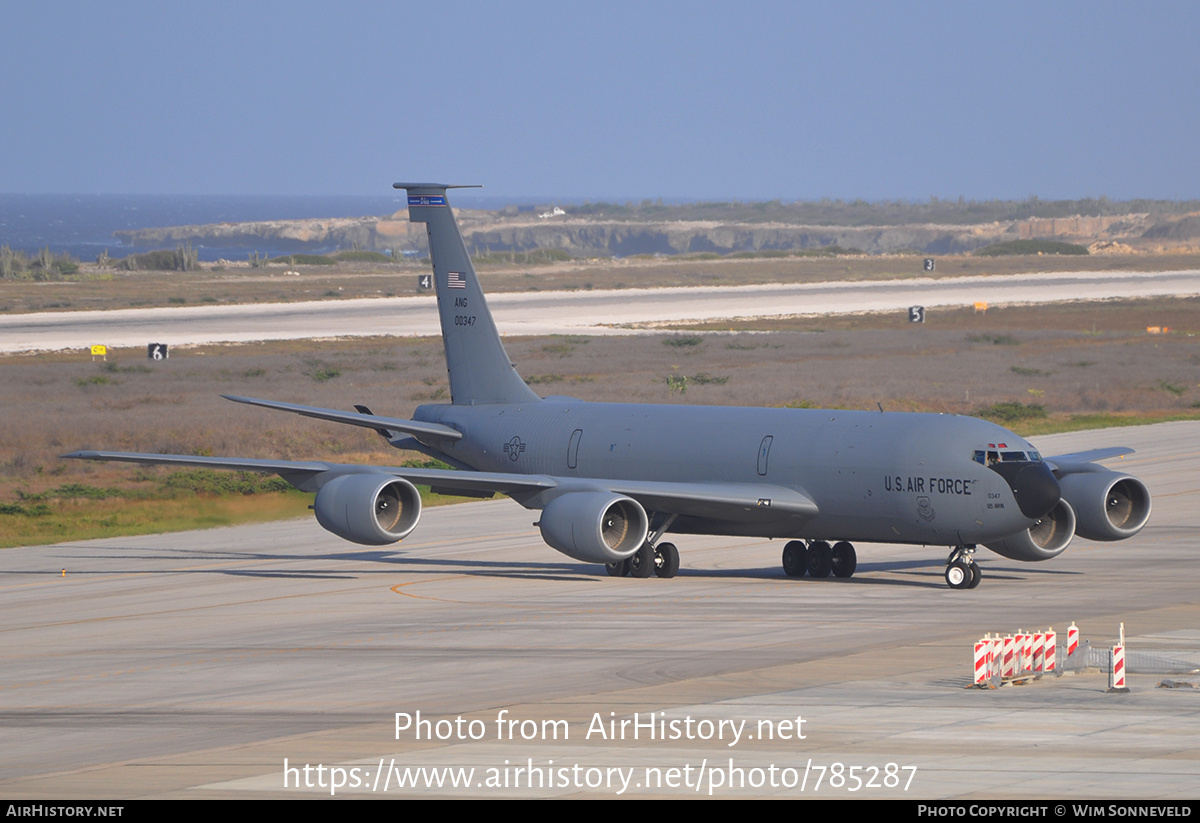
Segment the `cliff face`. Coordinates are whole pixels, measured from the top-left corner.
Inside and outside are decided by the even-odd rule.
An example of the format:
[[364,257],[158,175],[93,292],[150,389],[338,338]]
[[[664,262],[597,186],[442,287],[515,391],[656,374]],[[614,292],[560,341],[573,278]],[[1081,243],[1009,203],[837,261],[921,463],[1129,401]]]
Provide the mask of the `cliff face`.
[[547,247],[563,249],[576,256],[625,256],[637,254],[671,254],[705,252],[724,254],[746,251],[814,249],[835,245],[875,253],[912,249],[941,253],[970,250],[994,241],[986,236],[976,237],[970,229],[929,226],[884,228],[880,227],[823,227],[750,224],[717,224],[682,222],[658,223],[598,223],[566,221],[552,224],[482,227],[466,233],[467,243],[480,251],[521,251]]
[[113,233],[122,243],[137,248],[158,248],[176,246],[188,242],[197,245],[256,248],[266,239],[276,246],[298,252],[333,247],[373,249],[409,247],[409,236],[424,238],[423,228],[403,221],[386,218],[362,217],[315,220],[277,221],[208,224],[120,231]]
[[[457,214],[470,252],[527,251],[540,248],[560,249],[579,257],[708,252],[725,254],[742,251],[814,249],[835,245],[874,254],[910,249],[933,254],[967,252],[998,241],[1037,237],[1052,238],[1086,245],[1096,242],[1146,243],[1168,239],[1177,244],[1200,237],[1200,220],[1194,217],[1149,219],[1146,215],[1041,219],[971,225],[923,225],[850,227],[793,225],[778,223],[724,223],[700,221],[609,221],[564,217],[536,220],[490,212],[458,210]],[[423,225],[409,223],[405,210],[386,217],[214,224],[116,232],[116,236],[127,245],[144,248],[170,247],[185,244],[253,248],[265,241],[296,252],[331,247],[424,252],[428,249]]]

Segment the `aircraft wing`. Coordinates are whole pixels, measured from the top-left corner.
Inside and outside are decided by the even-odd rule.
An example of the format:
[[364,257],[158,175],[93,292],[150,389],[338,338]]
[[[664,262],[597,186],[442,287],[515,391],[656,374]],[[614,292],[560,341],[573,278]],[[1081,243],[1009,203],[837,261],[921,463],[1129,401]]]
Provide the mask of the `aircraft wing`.
[[557,484],[556,479],[544,476],[488,472],[472,472],[397,466],[393,467],[358,464],[341,464],[322,461],[296,461],[142,453],[134,453],[85,450],[65,454],[63,458],[126,462],[156,465],[171,465],[277,474],[303,491],[315,492],[335,477],[350,474],[384,474],[403,478],[415,483],[436,486],[439,492],[452,493],[460,492],[527,493],[554,488]]
[[542,475],[334,463],[322,461],[299,461],[83,450],[62,455],[67,458],[259,472],[277,474],[303,491],[315,492],[332,479],[341,475],[375,473],[400,477],[415,483],[431,485],[440,493],[531,495],[561,488],[563,493],[579,488],[604,489],[633,498],[648,510],[721,520],[748,521],[786,517],[813,517],[819,512],[816,503],[804,493],[785,487],[768,484],[702,483],[612,480],[587,478],[560,478]]
[[375,430],[386,429],[410,434],[422,442],[433,440],[454,441],[462,438],[462,432],[449,426],[440,424],[337,410],[231,395],[222,395],[224,398],[235,402],[290,412],[304,416],[368,428]]
[[751,521],[765,518],[794,517],[809,518],[818,514],[818,507],[810,497],[798,490],[771,484],[658,482],[650,481],[597,481],[613,492],[624,494],[636,500],[649,511],[665,512],[720,520]]
[[1105,471],[1103,467],[1093,465],[1094,461],[1102,460],[1134,453],[1136,451],[1129,447],[1110,447],[1052,456],[1042,458],[1057,475],[1086,472]]

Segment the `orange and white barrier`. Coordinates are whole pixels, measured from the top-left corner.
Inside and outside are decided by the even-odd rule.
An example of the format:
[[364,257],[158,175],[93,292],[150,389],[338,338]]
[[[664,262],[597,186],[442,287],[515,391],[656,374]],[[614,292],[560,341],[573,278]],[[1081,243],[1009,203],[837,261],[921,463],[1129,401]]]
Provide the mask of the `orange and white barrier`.
[[1125,644],[1124,627],[1123,622],[1119,626],[1119,634],[1117,643],[1112,648],[1110,679],[1110,691],[1127,691],[1125,661]]
[[[1050,672],[1057,673],[1057,633],[1052,628],[1029,632],[1022,630],[1015,634],[1006,636],[987,634],[973,645],[973,681],[975,686],[994,685],[996,680],[1007,681]],[[1072,624],[1074,644],[1078,645],[1078,629]]]
[[1018,669],[1020,673],[1032,671],[1033,665],[1033,637],[1031,633],[1024,633],[1022,629],[1022,633],[1019,635],[1020,641],[1020,660]]
[[[1050,673],[1059,674],[1057,634],[1051,626],[1047,630],[1019,631],[1012,635],[1004,636],[988,634],[974,644],[974,660],[973,677],[975,686],[994,686],[1003,681],[1020,681]],[[1116,642],[1111,647],[1109,682],[1109,691],[1128,691],[1126,672],[1126,648],[1124,626],[1121,622]],[[1073,621],[1068,628],[1063,666],[1070,670],[1081,670],[1087,668],[1088,645],[1080,652],[1080,629]]]
[[1112,648],[1112,664],[1110,674],[1110,689],[1114,690],[1126,688],[1125,666],[1125,649],[1124,645],[1114,645]]
[[994,661],[994,655],[993,642],[989,635],[974,644],[974,684],[978,686],[985,685],[990,678],[990,674]]

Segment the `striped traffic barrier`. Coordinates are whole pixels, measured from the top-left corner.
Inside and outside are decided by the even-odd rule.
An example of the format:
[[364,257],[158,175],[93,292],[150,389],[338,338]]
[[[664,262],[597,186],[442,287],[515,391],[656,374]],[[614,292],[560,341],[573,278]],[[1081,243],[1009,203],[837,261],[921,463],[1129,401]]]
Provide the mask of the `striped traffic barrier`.
[[979,686],[987,685],[989,677],[989,671],[993,658],[992,642],[989,634],[974,644],[974,685]]
[[1125,647],[1122,645],[1114,645],[1112,649],[1109,690],[1126,690],[1125,663]]

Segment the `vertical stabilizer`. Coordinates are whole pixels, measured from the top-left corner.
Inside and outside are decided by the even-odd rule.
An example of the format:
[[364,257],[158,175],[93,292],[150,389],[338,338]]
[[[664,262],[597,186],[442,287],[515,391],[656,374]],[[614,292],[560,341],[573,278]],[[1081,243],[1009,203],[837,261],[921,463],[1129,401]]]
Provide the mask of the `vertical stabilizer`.
[[463,187],[429,183],[395,183],[394,188],[406,189],[410,221],[426,223],[452,400],[457,405],[510,404],[536,401],[540,399],[522,380],[506,354],[446,196],[447,189]]

